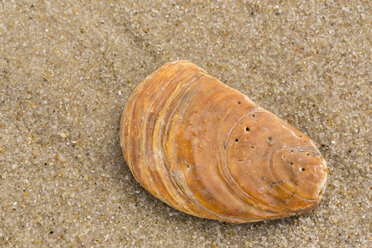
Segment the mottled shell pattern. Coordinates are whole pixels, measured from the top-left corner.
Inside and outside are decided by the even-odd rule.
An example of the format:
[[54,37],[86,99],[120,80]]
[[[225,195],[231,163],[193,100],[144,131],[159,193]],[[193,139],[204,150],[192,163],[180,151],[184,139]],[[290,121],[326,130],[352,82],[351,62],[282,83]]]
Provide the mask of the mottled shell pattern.
[[229,87],[194,64],[187,61],[180,60],[163,65],[144,80],[130,97],[124,109],[120,125],[120,133],[121,145],[125,160],[136,180],[154,196],[176,209],[195,216],[227,222],[238,223],[253,222],[290,216],[302,213],[311,209],[318,204],[324,192],[327,175],[326,163],[319,151],[310,138],[270,112],[256,105],[245,95]]

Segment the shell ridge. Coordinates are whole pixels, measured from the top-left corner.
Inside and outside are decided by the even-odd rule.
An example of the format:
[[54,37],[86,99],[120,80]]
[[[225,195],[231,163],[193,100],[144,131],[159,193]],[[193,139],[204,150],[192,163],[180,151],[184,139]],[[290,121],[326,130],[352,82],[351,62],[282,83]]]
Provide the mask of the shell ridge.
[[[169,78],[169,79],[165,86],[160,88],[160,92],[153,90],[151,95],[149,96],[150,100],[152,98],[151,96],[155,95],[155,96],[150,104],[147,109],[147,111],[143,122],[142,135],[143,139],[142,140],[143,154],[144,162],[146,169],[150,171],[150,175],[152,175],[148,178],[150,179],[152,183],[152,187],[156,189],[157,193],[161,196],[159,189],[156,185],[153,180],[155,173],[151,167],[152,166],[148,166],[148,164],[146,160],[147,156],[146,157],[147,151],[146,141],[149,128],[148,130],[147,126],[150,121],[149,118],[150,113],[155,102],[163,95],[161,94],[167,86],[173,83],[176,78],[177,72],[173,77]],[[164,82],[164,80],[159,83],[159,88]],[[160,102],[165,101],[163,100],[167,98],[162,97]],[[151,81],[154,85],[155,80]],[[182,70],[178,72],[178,73],[182,73]],[[151,132],[150,135],[151,137]]]
[[[161,96],[161,92],[163,92],[168,86],[174,82],[178,75],[186,70],[186,68],[182,68],[175,73],[166,81],[164,79],[159,82],[158,80],[155,80],[157,75],[158,75],[165,71],[170,65],[166,63],[160,70],[155,72],[148,77],[144,80],[142,86],[141,84],[142,89],[136,92],[138,93],[135,95],[137,98],[146,97],[152,100],[151,105]],[[153,170],[149,171],[148,166],[146,162],[146,157],[142,156],[145,166],[136,166],[143,169],[143,171],[139,170],[136,179],[142,181],[143,175],[144,174],[152,173],[152,176],[148,177],[151,180],[148,185],[143,182],[143,186],[147,189],[149,189],[150,193],[157,195],[159,195],[159,198],[163,198],[162,197],[158,188],[153,181]],[[152,90],[150,95],[146,95],[146,92],[150,90],[153,86],[155,89],[160,88],[159,90]],[[131,114],[134,113],[136,107],[138,107],[134,103],[131,110]],[[146,120],[141,118],[141,126],[144,122],[147,126],[147,117]],[[137,108],[143,112],[143,106]],[[128,149],[132,149],[132,145],[129,141],[130,148]],[[156,95],[156,97],[152,99],[152,95]],[[156,190],[158,192],[157,194],[152,190]],[[136,140],[136,142],[141,142],[140,140]],[[164,87],[163,83],[166,83],[165,87]],[[162,100],[166,98],[163,97]],[[151,108],[148,109],[151,110]],[[179,67],[181,66],[176,66]]]
[[[239,190],[245,195],[249,195],[252,198],[258,202],[255,203],[261,203],[261,204],[263,208],[262,209],[268,208],[271,209],[270,212],[277,214],[280,214],[284,212],[282,211],[287,211],[287,213],[289,213],[287,209],[283,209],[282,207],[272,205],[265,201],[261,201],[257,199],[258,198],[252,195],[251,195],[247,192],[241,188],[239,186]],[[254,111],[254,113],[268,113],[272,115],[273,114],[265,110],[260,107],[257,107]],[[270,149],[269,152],[265,152],[267,155],[268,153],[267,157],[271,157],[272,155],[271,153],[272,149]],[[228,136],[227,140],[228,140],[231,133],[229,133]],[[279,186],[280,188],[280,184],[276,184],[278,188]],[[277,181],[279,181],[279,178],[278,180],[274,180],[274,182]],[[235,129],[234,128],[233,126],[231,130]],[[227,171],[228,170],[229,171],[226,164]],[[274,178],[277,178],[275,175]],[[233,178],[231,174],[229,173],[231,176]],[[238,120],[237,124],[239,122]],[[247,113],[250,114],[252,113]],[[264,210],[267,211],[268,211],[268,210]]]
[[[167,155],[166,150],[162,141],[165,140],[165,143],[167,143],[167,136],[162,134],[167,132],[169,126],[172,122],[171,120],[174,114],[177,110],[177,107],[182,101],[187,94],[188,91],[202,75],[197,75],[197,76],[188,81],[183,84],[181,89],[173,93],[171,97],[169,97],[169,101],[163,110],[164,114],[160,131],[159,130],[160,136],[159,134],[160,146],[159,151],[161,152],[158,154],[162,156],[161,160],[163,161],[164,165],[164,169],[168,177],[171,182],[171,184],[179,195],[187,199],[181,189],[177,185],[169,174],[172,176],[171,167],[167,165],[166,161],[170,162]],[[176,104],[172,102],[177,98],[183,91],[183,94]],[[164,130],[164,122],[169,115],[169,119]],[[166,114],[169,113],[170,107],[173,107],[170,114]]]
[[[126,121],[127,119],[127,124],[122,132],[126,131],[127,135],[123,138],[127,140],[125,143],[127,147],[125,154],[126,154],[127,163],[137,181],[143,182],[141,172],[138,166],[133,166],[133,158],[132,154],[133,149],[131,140],[132,126],[132,122],[135,110],[137,99],[141,96],[141,92],[145,91],[145,87],[149,87],[155,84],[155,80],[151,80],[154,76],[159,74],[168,68],[166,64],[150,75],[143,80],[136,88],[133,93],[130,97],[124,109],[124,114]],[[125,116],[131,116],[132,118],[128,118]]]
[[[209,218],[218,219],[233,220],[237,222],[241,222],[245,220],[241,218],[218,214],[204,206],[202,202],[198,198],[194,196],[192,197],[188,197],[189,194],[182,190],[182,187],[178,184],[176,180],[172,180],[174,173],[171,173],[172,176],[168,178],[173,181],[174,185],[178,190],[179,193],[183,195],[184,198],[189,199],[193,199],[194,206],[200,209],[205,211],[206,216],[204,217]],[[184,105],[179,115],[178,124],[182,118],[183,113],[187,110],[192,99],[199,93],[201,89],[207,85],[207,82],[202,82],[202,84],[199,84],[198,90],[191,96],[187,100],[187,104]],[[193,85],[190,85],[185,91],[182,97],[177,102],[170,115],[170,119],[172,119],[172,116],[176,113],[178,105],[183,101],[185,101],[184,95],[191,89]],[[169,120],[163,132],[159,133],[165,133],[166,138],[163,139],[168,140],[168,130],[170,126],[173,122]],[[167,153],[165,153],[164,156],[167,159],[163,159],[164,161],[168,160],[169,163],[173,163],[169,159]],[[186,211],[178,206],[178,210],[184,211],[190,214],[195,215],[193,212]],[[172,102],[180,93],[179,91],[176,96],[169,102],[169,105],[173,106]],[[202,74],[198,79],[202,76],[208,76],[208,81],[213,78],[208,75]],[[164,113],[169,113],[168,109],[163,109]],[[165,120],[167,116],[164,116],[162,123],[164,124]],[[187,188],[191,195],[193,194],[188,186]],[[183,178],[185,179],[185,175],[181,172]],[[186,181],[184,180],[185,184],[184,186],[188,185]],[[176,157],[175,155],[170,157]],[[158,143],[161,144],[162,142]],[[166,150],[168,149],[163,149]]]
[[[200,202],[199,198],[195,196],[192,198],[196,200],[201,203],[204,209],[207,209],[207,212],[212,214],[220,219],[235,219],[235,221],[240,222],[241,222],[246,219],[243,219],[239,217],[228,215],[223,215],[212,210],[209,210],[208,207],[203,204],[203,202]],[[208,82],[215,82],[215,78],[214,78],[209,75],[206,76],[208,76],[207,78]],[[184,108],[182,111],[183,114],[185,112],[187,108]],[[202,82],[206,85],[207,85],[207,82]],[[180,121],[181,117],[179,120]],[[208,217],[211,218],[213,217]],[[199,93],[198,91],[197,93]],[[256,215],[255,217],[257,217]]]
[[[141,168],[142,168],[142,172],[140,169],[140,177],[142,178],[143,175],[149,174],[152,176],[148,176],[145,178],[149,178],[148,184],[146,188],[147,188],[151,189],[149,191],[154,194],[155,192],[153,191],[156,191],[156,195],[159,195],[162,199],[159,189],[156,185],[153,180],[153,173],[146,162],[146,158],[145,154],[141,157],[142,162],[145,166],[137,166]],[[166,85],[166,87],[162,87],[161,86],[164,82],[164,80],[160,81],[161,82],[156,83],[156,80],[152,80],[153,81],[149,81],[149,85],[146,87],[149,88],[157,84],[158,87],[160,87],[160,92],[155,90],[153,90],[151,95],[147,96],[151,99],[152,95],[156,95],[153,100],[149,105],[152,106],[155,101],[161,96],[161,94],[164,90],[172,81],[170,79],[169,81]],[[142,144],[140,147],[140,150],[142,146],[144,151],[145,151],[146,147],[147,146],[143,146],[143,145],[144,144],[146,139],[146,135],[141,135],[143,136],[139,136],[139,138],[137,142]],[[140,130],[142,130],[142,126],[145,125],[144,131],[146,130],[148,115],[146,115],[146,118],[141,118],[141,122],[139,125],[141,126]],[[147,113],[151,112],[151,107],[150,107],[149,106]],[[139,91],[139,96],[140,98],[141,94]],[[137,107],[134,104],[133,108]],[[151,80],[152,77],[147,78]],[[138,152],[141,154],[141,151]]]
[[[211,84],[209,85],[210,87],[214,88],[216,87],[213,87],[213,83],[217,82],[215,81],[217,80],[213,77],[209,75],[207,75],[208,77],[208,82],[209,80]],[[224,188],[229,189],[229,193],[233,196],[234,194],[228,185]],[[222,218],[221,214],[216,212],[213,210],[214,215],[216,215]],[[234,216],[228,215],[224,215],[226,219],[227,218],[234,218]],[[219,181],[225,184],[226,184],[226,181],[220,179]],[[257,215],[251,214],[250,218],[251,217],[258,217]],[[243,204],[247,204],[246,201],[239,201]],[[237,217],[241,222],[244,219]],[[208,98],[205,98],[205,101],[208,102],[209,102]],[[209,97],[214,97],[212,93]],[[204,207],[204,205],[201,201],[201,203]],[[254,108],[250,110],[253,111],[254,109]],[[205,106],[207,105],[203,105],[203,107]],[[211,92],[209,91],[208,91],[209,93]],[[206,82],[205,84],[207,84]],[[207,207],[206,205],[205,207]],[[216,199],[217,201],[217,198]]]
[[[277,174],[274,170],[275,164],[275,156],[276,154],[281,152],[284,148],[285,149],[287,148],[285,147],[281,149],[277,149],[274,151],[270,151],[269,156],[270,161],[269,166],[270,171],[275,179],[276,180],[280,179],[279,178]],[[277,187],[286,192],[290,194],[290,198],[291,197],[295,194],[296,191],[295,188],[293,192],[284,187],[280,184],[278,184]],[[292,165],[290,168],[293,175],[294,175],[293,169]]]
[[[245,198],[251,199],[255,202],[261,204],[259,205],[255,205],[251,203],[248,203],[252,206],[256,208],[264,211],[268,211],[267,207],[271,207],[256,198],[257,197],[252,196],[243,190],[238,184],[232,176],[227,166],[226,154],[226,150],[225,149],[223,153],[224,155],[223,164],[219,169],[226,180],[230,181],[232,184],[229,186],[234,185],[233,190],[233,192],[237,193],[239,197],[241,200],[246,202]],[[256,110],[261,108],[256,106],[255,108],[245,114],[236,121],[232,126],[227,135],[227,137],[225,141],[225,145],[227,148],[228,141],[231,135],[232,131],[240,121],[249,115],[253,113],[260,112]],[[270,209],[271,212],[277,213],[277,211]]]
[[169,174],[163,163],[163,157],[161,147],[161,138],[162,134],[161,130],[163,129],[164,123],[164,115],[165,111],[169,104],[170,98],[171,100],[173,95],[184,85],[179,83],[181,74],[185,78],[194,75],[189,73],[183,74],[180,72],[187,69],[187,66],[176,73],[177,75],[172,79],[172,83],[174,82],[178,82],[176,87],[170,94],[169,98],[163,98],[160,100],[166,104],[163,107],[159,112],[158,118],[156,121],[152,138],[153,147],[153,151],[158,154],[157,159],[154,159],[154,163],[155,169],[159,175],[161,181],[168,193],[172,195],[172,198],[176,197],[178,200],[172,205],[177,205],[181,202],[177,194],[172,194],[169,192],[174,192],[172,185],[168,185],[167,182],[169,178]]
[[[275,151],[271,151],[269,157],[271,161],[269,164],[270,171],[272,174],[274,178],[279,178],[277,174],[274,170],[273,168],[275,165],[275,155],[285,149],[287,149],[287,146],[284,145],[281,149],[276,149]],[[279,184],[276,186],[283,190],[292,195],[291,196],[291,197],[295,196],[303,200],[311,202],[316,201],[316,199],[312,198],[308,198],[300,196],[295,193],[297,193],[296,188],[293,192],[282,186],[282,184]],[[294,134],[292,130],[290,130],[293,136],[297,138],[301,138],[300,137]],[[293,172],[293,168],[292,166],[290,167],[293,174],[294,175],[295,173]],[[289,130],[288,127],[287,129]],[[297,182],[296,183],[297,185]]]
[[[161,96],[161,92],[155,93],[156,91],[154,90],[152,95],[156,95],[153,100],[148,107],[145,115],[144,122],[143,120],[141,124],[142,124],[141,128],[142,132],[142,139],[143,154],[144,166],[149,172],[151,176],[148,177],[151,185],[151,189],[155,190],[157,196],[159,196],[163,201],[164,197],[161,196],[159,188],[155,183],[154,180],[154,173],[151,167],[151,166],[148,165],[147,160],[147,148],[146,144],[147,136],[149,128],[147,127],[150,120],[149,116],[155,101]],[[166,87],[170,84],[171,80],[170,80],[165,87],[163,87],[160,89],[162,93]],[[159,85],[160,85],[164,82],[160,82]],[[169,194],[168,197],[172,197]],[[152,114],[150,117],[152,118]],[[149,98],[151,98],[150,95]]]
[[[173,181],[175,185],[183,196],[191,202],[194,206],[200,210],[202,210],[213,216],[217,217],[216,213],[213,212],[207,209],[198,199],[194,197],[190,197],[191,192],[190,188],[189,188],[185,179],[185,175],[181,172],[182,175],[186,186],[188,191],[190,194],[187,194],[187,193],[182,190],[182,186],[181,188],[175,179]],[[205,84],[199,84],[198,90],[192,95],[188,98],[185,105],[182,109],[179,116],[180,116],[177,122],[178,125],[180,121],[181,118],[182,120],[182,114],[185,112],[193,98],[197,95],[201,88],[205,87]],[[180,104],[182,100],[186,101],[185,100],[184,96],[188,93],[184,91],[184,94],[180,100],[175,104],[177,105],[174,109],[170,115],[170,118],[173,118],[173,116],[177,110],[177,108]],[[168,140],[168,131],[170,127],[170,123],[169,121],[164,131],[165,135],[165,140]],[[168,157],[167,153],[165,153],[165,157],[168,162],[172,164],[172,162]],[[190,90],[191,86],[186,90],[186,91]],[[202,75],[201,76],[197,78],[200,79]],[[172,155],[174,155],[174,150]],[[177,157],[175,156],[170,156],[173,157]]]

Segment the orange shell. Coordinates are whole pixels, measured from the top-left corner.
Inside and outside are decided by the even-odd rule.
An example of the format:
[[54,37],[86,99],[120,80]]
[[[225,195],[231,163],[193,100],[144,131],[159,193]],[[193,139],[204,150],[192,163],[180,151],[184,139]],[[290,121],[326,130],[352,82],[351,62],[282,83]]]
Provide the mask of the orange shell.
[[245,95],[229,87],[210,75],[202,69],[187,61],[181,60],[165,64],[145,79],[130,97],[124,109],[120,125],[121,146],[126,161],[136,180],[154,196],[171,206],[186,213],[203,218],[214,219],[226,222],[239,223],[253,222],[290,216],[305,212],[318,204],[324,192],[327,175],[326,163],[310,138],[270,112],[257,106]]

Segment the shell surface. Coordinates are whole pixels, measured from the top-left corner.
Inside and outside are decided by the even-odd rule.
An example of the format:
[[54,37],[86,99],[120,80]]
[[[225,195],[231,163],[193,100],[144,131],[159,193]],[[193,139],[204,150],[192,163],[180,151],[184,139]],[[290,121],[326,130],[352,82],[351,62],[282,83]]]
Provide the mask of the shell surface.
[[153,195],[162,201],[179,210],[198,217],[236,223],[253,222],[290,216],[302,213],[315,207],[319,202],[324,192],[327,175],[326,163],[310,138],[273,114],[256,105],[245,95],[229,87],[210,75],[202,69],[187,61],[181,60],[165,64],[145,79],[136,89],[127,102],[120,122],[120,135],[121,145],[125,160],[136,180]]

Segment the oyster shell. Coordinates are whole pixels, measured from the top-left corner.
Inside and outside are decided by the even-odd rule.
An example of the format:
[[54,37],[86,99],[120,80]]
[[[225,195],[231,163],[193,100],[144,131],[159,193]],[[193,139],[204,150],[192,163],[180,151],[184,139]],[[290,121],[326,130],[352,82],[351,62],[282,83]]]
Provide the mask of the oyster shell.
[[136,180],[155,197],[181,211],[199,217],[235,223],[253,222],[290,216],[305,212],[318,204],[324,192],[327,175],[326,163],[310,138],[270,112],[256,105],[245,95],[229,87],[210,75],[202,69],[187,61],[181,60],[165,64],[145,79],[136,89],[127,102],[120,122],[120,133],[121,145],[125,160]]

